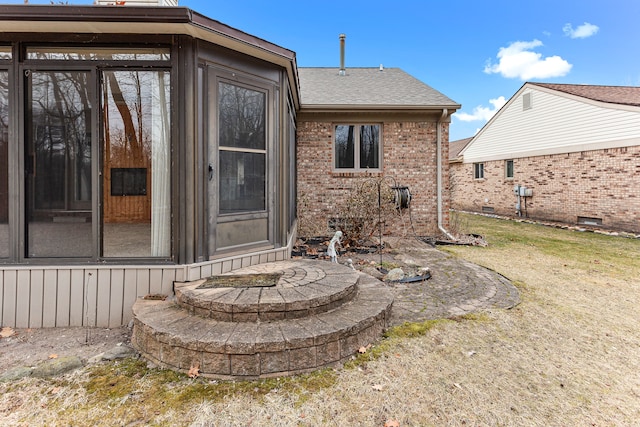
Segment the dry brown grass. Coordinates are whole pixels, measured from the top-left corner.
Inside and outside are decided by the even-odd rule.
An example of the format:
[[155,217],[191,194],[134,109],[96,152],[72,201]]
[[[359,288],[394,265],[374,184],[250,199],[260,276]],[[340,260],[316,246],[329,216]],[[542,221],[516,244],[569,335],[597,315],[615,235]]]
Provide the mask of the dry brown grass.
[[496,270],[515,281],[521,292],[522,304],[508,311],[499,310],[426,324],[417,337],[397,328],[376,350],[377,357],[363,357],[345,370],[318,373],[310,376],[256,383],[211,383],[147,368],[133,362],[118,365],[108,364],[97,370],[83,371],[61,379],[48,381],[32,379],[0,385],[0,425],[118,425],[137,424],[215,426],[297,426],[342,425],[383,426],[387,420],[397,420],[401,426],[633,426],[640,423],[640,241],[470,216],[467,220],[468,231],[485,235],[489,247],[449,247],[448,252]]

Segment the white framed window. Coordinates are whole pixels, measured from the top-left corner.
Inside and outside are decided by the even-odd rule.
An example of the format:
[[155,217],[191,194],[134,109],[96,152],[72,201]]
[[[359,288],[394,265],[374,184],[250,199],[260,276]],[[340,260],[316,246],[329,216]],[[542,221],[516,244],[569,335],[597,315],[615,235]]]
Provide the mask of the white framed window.
[[338,124],[334,126],[334,169],[339,170],[349,170],[353,171],[364,170],[381,170],[381,164],[382,147],[381,134],[382,126],[379,124]]
[[505,160],[505,178],[508,179],[513,179],[514,177],[514,161],[511,159],[507,160]]
[[483,179],[484,177],[484,163],[474,163],[473,165],[474,175],[474,179]]

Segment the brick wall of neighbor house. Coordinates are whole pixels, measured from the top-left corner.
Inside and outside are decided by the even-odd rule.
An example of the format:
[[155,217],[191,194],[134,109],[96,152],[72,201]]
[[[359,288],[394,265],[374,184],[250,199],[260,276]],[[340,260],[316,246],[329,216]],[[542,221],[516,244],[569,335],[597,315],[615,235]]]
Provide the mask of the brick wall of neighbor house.
[[[384,122],[382,131],[384,184],[395,183],[401,186],[408,186],[412,196],[410,211],[406,210],[391,224],[385,224],[385,234],[403,235],[415,233],[422,236],[434,236],[440,234],[437,227],[436,142],[436,122],[403,121],[401,122]],[[316,235],[326,235],[331,232],[328,227],[328,219],[334,217],[342,202],[366,180],[374,180],[380,177],[380,173],[337,173],[332,170],[332,155],[333,145],[332,122],[312,121],[299,120],[297,131],[298,143],[297,147],[298,171],[297,181],[298,189],[298,215],[301,234],[310,229],[309,233]],[[444,123],[442,129],[443,189],[448,189],[448,123]],[[443,225],[448,226],[449,198],[448,191],[443,191]]]
[[522,213],[530,218],[576,224],[579,217],[601,219],[603,227],[640,233],[640,146],[629,147],[514,159],[514,180],[505,180],[505,161],[484,162],[484,180],[474,180],[472,163],[451,164],[451,189],[452,205],[454,209],[478,212],[490,212],[492,208],[496,214],[514,216],[516,199],[512,189],[517,184],[533,189],[533,197],[526,197],[526,210]]

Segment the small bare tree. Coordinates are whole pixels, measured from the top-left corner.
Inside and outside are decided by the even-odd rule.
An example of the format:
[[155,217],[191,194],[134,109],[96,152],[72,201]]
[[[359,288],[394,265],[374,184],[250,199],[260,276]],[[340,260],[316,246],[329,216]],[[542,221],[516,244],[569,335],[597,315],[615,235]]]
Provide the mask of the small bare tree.
[[395,202],[396,193],[386,181],[384,177],[368,179],[362,181],[356,185],[350,194],[338,208],[334,224],[336,228],[341,230],[345,236],[345,242],[352,246],[357,246],[382,233],[386,225],[400,218],[399,211]]

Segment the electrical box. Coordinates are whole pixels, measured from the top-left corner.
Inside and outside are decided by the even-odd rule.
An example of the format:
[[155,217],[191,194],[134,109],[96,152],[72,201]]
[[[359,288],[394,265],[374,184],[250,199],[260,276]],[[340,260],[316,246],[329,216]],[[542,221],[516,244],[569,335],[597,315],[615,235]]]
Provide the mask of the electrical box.
[[530,197],[533,195],[532,190],[532,189],[522,186],[521,186],[519,190],[519,195],[523,197]]
[[530,197],[534,194],[533,193],[532,189],[519,185],[515,185],[514,188],[514,193],[516,196],[525,197]]

